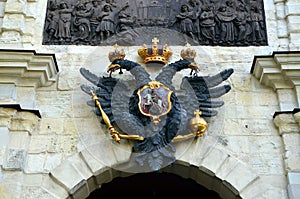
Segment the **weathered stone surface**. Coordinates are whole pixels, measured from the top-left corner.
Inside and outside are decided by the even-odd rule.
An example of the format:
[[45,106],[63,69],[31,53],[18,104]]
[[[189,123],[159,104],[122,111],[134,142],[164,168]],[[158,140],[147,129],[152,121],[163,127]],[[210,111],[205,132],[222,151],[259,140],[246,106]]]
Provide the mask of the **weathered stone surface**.
[[219,168],[220,167],[221,167],[226,158],[230,156],[229,155],[223,151],[222,151],[218,149],[212,148],[212,149],[208,151],[208,152],[205,156],[201,164],[201,165],[200,169],[211,175],[215,175],[215,174]]
[[300,188],[300,184],[289,184],[288,187],[288,195],[290,199],[297,199],[300,195],[300,190],[299,192]]
[[13,103],[16,99],[16,92],[15,85],[11,84],[0,84],[0,88],[1,92],[0,95],[0,99],[2,103]]
[[57,197],[52,195],[52,194],[43,189],[39,186],[26,186],[22,188],[22,193],[21,197],[24,198],[33,199],[37,198],[50,199],[57,199]]
[[27,156],[27,151],[23,149],[8,149],[8,152],[6,153],[6,157],[3,164],[3,169],[8,170],[23,170],[24,168]]
[[[255,181],[258,177],[258,175],[252,170],[245,165],[241,163],[240,163],[236,165],[234,169],[230,172],[228,174],[224,180],[229,183],[232,186],[239,192],[240,192],[249,185]],[[241,174],[242,172],[243,176],[242,178],[236,178],[236,176],[240,176],[239,173]],[[232,191],[234,191],[233,189]]]
[[9,193],[6,187],[8,187],[3,184],[0,184],[0,194],[3,198],[8,199],[14,199],[17,194],[15,192],[11,193]]
[[85,163],[78,154],[69,157],[67,161],[65,161],[65,164],[57,167],[51,172],[52,176],[57,180],[58,180],[60,184],[64,186],[74,198],[84,198],[88,196],[89,194],[89,189],[93,190],[95,189],[95,185],[92,177],[93,175]]
[[39,119],[36,115],[29,112],[17,112],[12,119],[11,124],[10,130],[15,131],[21,131],[34,132],[38,126],[39,124]]
[[28,154],[28,160],[25,168],[25,172],[29,174],[43,173],[47,173],[44,168],[45,161],[46,157],[46,154],[40,153],[42,154]]
[[5,14],[4,18],[3,19],[2,30],[5,31],[15,31],[21,33],[19,34],[23,34],[25,29],[25,19],[23,14]]
[[65,189],[54,181],[51,177],[47,176],[45,176],[41,185],[42,188],[48,192],[48,193],[57,198],[68,198],[69,195],[66,189]]
[[51,171],[62,163],[63,156],[62,153],[56,153],[54,154],[49,154],[47,155],[45,163],[44,168],[46,172],[51,172]]
[[7,0],[5,7],[5,11],[6,13],[15,14],[25,14],[26,10],[27,2],[24,0]]
[[[266,198],[273,197],[274,194],[277,194],[283,198],[287,198],[286,185],[286,181],[282,176],[274,175],[270,175],[264,176],[266,175],[262,175],[253,183],[252,183],[245,188],[240,194],[242,198]],[[273,194],[270,190],[271,190],[275,191],[274,192]]]
[[11,148],[18,149],[22,149],[27,150],[29,143],[30,135],[25,130],[24,132],[20,131],[14,132],[14,131],[9,133],[9,147]]
[[3,149],[7,147],[9,143],[9,131],[7,127],[0,127],[0,149]]

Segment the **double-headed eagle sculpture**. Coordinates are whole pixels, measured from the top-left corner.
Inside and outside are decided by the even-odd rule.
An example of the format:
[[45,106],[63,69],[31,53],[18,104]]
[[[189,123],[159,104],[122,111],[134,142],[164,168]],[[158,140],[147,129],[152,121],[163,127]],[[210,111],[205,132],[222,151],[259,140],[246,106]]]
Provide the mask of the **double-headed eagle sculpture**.
[[[188,44],[181,52],[181,59],[173,63],[167,64],[168,59],[173,53],[166,43],[164,46],[158,45],[158,41],[155,37],[151,46],[143,45],[138,51],[139,56],[143,59],[145,64],[151,63],[160,63],[164,64],[160,73],[154,79],[150,79],[150,75],[142,65],[136,62],[125,59],[125,52],[116,45],[114,51],[109,52],[108,58],[111,62],[107,70],[109,75],[105,76],[99,76],[84,68],[80,68],[80,72],[83,77],[89,81],[93,85],[81,84],[81,89],[86,93],[92,96],[92,100],[86,103],[95,108],[95,112],[101,119],[101,124],[107,126],[113,140],[120,143],[122,139],[129,140],[133,142],[132,152],[137,154],[134,159],[141,167],[147,167],[154,171],[160,169],[166,162],[171,163],[175,161],[175,148],[173,143],[177,141],[200,137],[204,135],[208,127],[208,118],[218,115],[217,108],[222,106],[224,102],[217,99],[231,90],[230,84],[221,84],[233,74],[233,69],[226,69],[212,76],[199,76],[199,65],[195,62],[196,52]],[[180,88],[176,88],[172,85],[173,79],[176,73],[185,69],[191,69],[190,75],[182,78]],[[120,78],[112,77],[112,73],[119,70],[121,75],[125,69],[133,76],[134,81],[124,80]]]

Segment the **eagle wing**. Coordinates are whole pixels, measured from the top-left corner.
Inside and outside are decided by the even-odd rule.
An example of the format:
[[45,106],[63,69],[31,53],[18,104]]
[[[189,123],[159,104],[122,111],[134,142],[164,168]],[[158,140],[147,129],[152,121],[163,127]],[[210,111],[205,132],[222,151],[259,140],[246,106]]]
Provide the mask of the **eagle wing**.
[[179,95],[178,97],[187,104],[189,104],[185,108],[189,118],[193,118],[194,110],[199,109],[202,113],[202,117],[211,117],[217,115],[218,111],[215,108],[223,106],[224,102],[217,99],[227,93],[231,90],[231,86],[228,84],[221,84],[226,80],[233,74],[234,70],[232,69],[226,69],[215,75],[211,76],[196,76],[184,77],[181,82],[180,89],[184,90],[185,95]]
[[[94,74],[88,70],[84,68],[80,68],[80,72],[83,77],[94,85],[80,84],[81,90],[90,95],[92,95],[91,90],[95,93],[101,106],[101,107],[108,117],[111,124],[123,133],[128,134],[133,134],[144,135],[144,129],[139,118],[134,115],[130,113],[130,109],[129,104],[131,96],[131,91],[128,82],[122,80],[117,78],[101,76],[101,77]],[[101,124],[106,124],[102,117],[102,113],[100,112],[99,107],[96,107],[94,100],[90,100],[86,102],[90,106],[95,107],[94,111],[101,119]]]
[[[118,80],[119,79],[108,77],[100,77],[94,74],[87,69],[83,68],[80,68],[80,72],[83,77],[93,84],[94,85],[80,84],[81,90],[90,95],[92,95],[91,90],[96,94],[103,110],[107,115],[112,124],[115,121],[113,117],[111,106],[111,101],[113,89],[116,84],[117,84]],[[97,108],[94,109],[95,114],[101,117],[102,117],[100,110]],[[95,103],[92,99],[86,103],[90,106],[95,107]],[[104,124],[104,121],[103,120],[100,122]]]

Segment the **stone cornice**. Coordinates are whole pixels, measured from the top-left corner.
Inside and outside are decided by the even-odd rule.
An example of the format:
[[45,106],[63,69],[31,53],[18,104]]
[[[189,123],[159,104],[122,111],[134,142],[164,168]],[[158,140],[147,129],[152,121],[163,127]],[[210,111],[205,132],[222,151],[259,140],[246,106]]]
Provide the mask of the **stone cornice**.
[[290,51],[282,52],[284,51],[273,52],[273,54],[268,56],[255,56],[254,60],[252,65],[251,72],[263,85],[271,87],[275,90],[283,88],[293,88],[300,85],[300,51]]
[[255,56],[254,60],[252,65],[251,72],[258,80],[261,84],[272,88],[277,94],[280,110],[281,112],[286,111],[291,111],[295,109],[300,107],[300,51],[287,51],[285,52],[273,52],[273,54],[268,56]]
[[18,50],[4,49],[0,49],[0,83],[12,83],[18,86],[25,86],[44,87],[49,86],[56,82],[57,78],[58,69],[55,56],[54,54],[43,54],[37,53],[33,50]]

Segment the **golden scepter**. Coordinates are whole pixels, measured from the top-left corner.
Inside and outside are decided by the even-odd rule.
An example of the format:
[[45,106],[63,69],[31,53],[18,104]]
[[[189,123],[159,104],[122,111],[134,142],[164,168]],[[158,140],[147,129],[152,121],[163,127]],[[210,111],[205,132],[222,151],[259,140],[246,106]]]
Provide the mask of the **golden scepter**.
[[95,102],[96,105],[99,109],[101,113],[102,118],[110,131],[110,133],[112,137],[116,142],[120,143],[121,137],[122,139],[139,140],[143,140],[145,139],[141,136],[137,135],[126,135],[118,133],[112,125],[107,115],[103,110],[97,96],[94,92],[95,91],[91,90],[90,91],[92,95],[92,98]]

